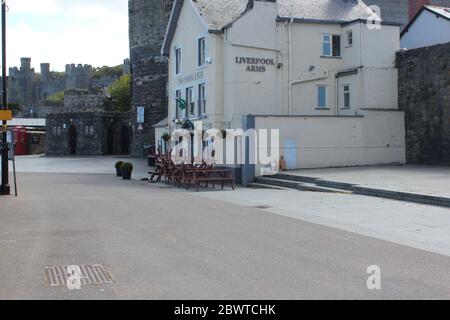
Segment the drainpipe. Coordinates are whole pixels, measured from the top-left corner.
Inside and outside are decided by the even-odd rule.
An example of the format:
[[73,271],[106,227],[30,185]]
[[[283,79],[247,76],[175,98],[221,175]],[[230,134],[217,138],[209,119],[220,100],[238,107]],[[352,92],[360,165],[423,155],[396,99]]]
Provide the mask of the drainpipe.
[[292,113],[292,91],[293,73],[293,69],[292,48],[292,27],[294,20],[295,19],[291,18],[288,27],[288,57],[289,61],[288,86],[288,115],[290,116]]

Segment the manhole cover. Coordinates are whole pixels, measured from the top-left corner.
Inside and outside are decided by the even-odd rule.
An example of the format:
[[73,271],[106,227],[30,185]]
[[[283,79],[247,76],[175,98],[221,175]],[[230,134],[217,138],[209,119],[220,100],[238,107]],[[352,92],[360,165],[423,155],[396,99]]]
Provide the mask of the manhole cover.
[[[46,282],[48,286],[53,287],[66,287],[68,278],[72,274],[73,274],[73,270],[79,270],[80,274],[80,281],[82,286],[110,284],[113,283],[113,279],[109,272],[101,265],[80,265],[80,266],[65,266],[45,267],[44,269]],[[68,270],[70,268],[72,271]]]

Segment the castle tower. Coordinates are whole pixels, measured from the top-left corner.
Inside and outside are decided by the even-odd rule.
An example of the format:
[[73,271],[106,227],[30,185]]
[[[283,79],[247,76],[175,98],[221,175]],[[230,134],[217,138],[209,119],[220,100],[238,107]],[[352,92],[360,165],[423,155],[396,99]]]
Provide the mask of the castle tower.
[[23,58],[19,59],[21,60],[21,65],[20,70],[24,72],[32,70],[31,69],[31,58]]
[[[144,145],[150,144],[154,144],[154,131],[152,126],[160,121],[167,116],[167,107],[168,101],[166,89],[168,77],[168,67],[166,59],[161,56],[161,49],[165,34],[166,28],[174,0],[129,0],[129,27],[130,49],[130,58],[132,82],[132,117],[131,121],[133,125],[132,152],[133,155],[142,155]],[[142,124],[144,130],[138,131],[137,114],[137,107],[145,107],[145,123]]]
[[66,90],[77,89],[89,89],[90,84],[90,80],[92,75],[93,70],[91,65],[87,65],[77,64],[79,65],[71,64],[67,64],[65,70],[66,80],[66,84],[65,86]]
[[46,82],[48,82],[50,78],[50,64],[48,63],[41,63],[40,67],[41,69],[41,81]]

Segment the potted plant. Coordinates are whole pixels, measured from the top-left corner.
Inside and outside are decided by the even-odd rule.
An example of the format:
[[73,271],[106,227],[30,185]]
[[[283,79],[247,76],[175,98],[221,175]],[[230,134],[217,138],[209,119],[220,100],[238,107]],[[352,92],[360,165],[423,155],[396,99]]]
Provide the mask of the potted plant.
[[162,139],[166,142],[167,142],[171,139],[171,135],[169,133],[165,133],[162,135]]
[[117,176],[117,177],[121,177],[122,175],[121,167],[123,163],[123,161],[117,161],[115,165]]
[[133,170],[133,165],[131,163],[127,162],[126,162],[122,164],[121,169],[123,180],[129,180],[131,179],[131,175]]

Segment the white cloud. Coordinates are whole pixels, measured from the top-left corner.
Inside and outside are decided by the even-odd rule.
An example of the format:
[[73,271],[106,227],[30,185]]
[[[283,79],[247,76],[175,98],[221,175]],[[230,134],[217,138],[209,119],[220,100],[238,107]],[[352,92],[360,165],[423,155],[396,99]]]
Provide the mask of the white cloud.
[[120,64],[129,55],[128,44],[128,19],[127,0],[98,0],[94,1],[82,0],[8,0],[8,66],[19,65],[21,57],[31,57],[33,66],[38,70],[41,62],[50,62],[52,69],[60,71],[64,70],[65,65],[69,63],[76,63],[91,64],[95,66]]

